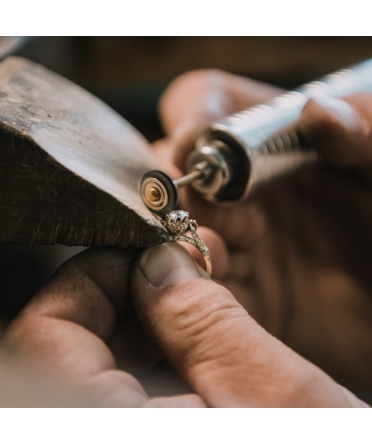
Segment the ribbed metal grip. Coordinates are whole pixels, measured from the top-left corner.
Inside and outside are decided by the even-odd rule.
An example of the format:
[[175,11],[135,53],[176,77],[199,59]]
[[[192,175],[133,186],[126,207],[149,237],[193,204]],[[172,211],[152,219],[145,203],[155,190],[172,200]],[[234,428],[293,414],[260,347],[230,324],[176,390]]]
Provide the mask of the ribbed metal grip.
[[[230,175],[232,182],[212,195],[206,188],[205,193],[207,198],[214,201],[238,201],[247,197],[253,190],[276,177],[281,176],[317,159],[317,151],[300,146],[296,131],[296,124],[308,99],[322,96],[343,97],[358,92],[372,92],[372,59],[355,66],[333,73],[317,81],[312,82],[301,87],[294,91],[284,93],[265,104],[254,107],[240,112],[213,123],[203,135],[196,141],[196,149],[200,152],[207,147],[215,147],[224,143],[225,150],[233,160]],[[193,154],[187,168],[191,171],[195,162],[199,162],[204,157]],[[201,182],[194,184],[199,192],[203,193],[203,185]]]

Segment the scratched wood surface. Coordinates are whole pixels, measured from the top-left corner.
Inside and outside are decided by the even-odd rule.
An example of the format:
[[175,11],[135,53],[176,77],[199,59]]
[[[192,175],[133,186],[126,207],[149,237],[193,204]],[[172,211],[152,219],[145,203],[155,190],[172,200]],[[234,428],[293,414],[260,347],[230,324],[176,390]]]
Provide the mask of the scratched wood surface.
[[162,226],[144,206],[138,194],[138,180],[144,172],[158,167],[148,143],[129,123],[98,99],[76,85],[39,65],[21,58],[8,57],[0,65],[0,243],[45,244],[56,244],[91,246],[119,246],[142,247],[164,242],[167,236]]

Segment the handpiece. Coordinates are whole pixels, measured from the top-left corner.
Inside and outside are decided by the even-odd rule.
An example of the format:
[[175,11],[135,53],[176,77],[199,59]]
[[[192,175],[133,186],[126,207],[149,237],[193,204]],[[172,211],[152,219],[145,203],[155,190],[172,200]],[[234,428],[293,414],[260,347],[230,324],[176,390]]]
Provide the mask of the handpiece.
[[239,112],[211,124],[196,141],[195,149],[188,157],[185,167],[186,175],[175,181],[161,171],[148,171],[140,180],[140,193],[145,204],[152,212],[162,215],[170,212],[178,205],[178,187],[189,184],[209,201],[221,204],[234,204],[246,199],[256,190],[276,178],[290,173],[304,166],[315,162],[318,157],[316,150],[301,143],[297,129],[297,124],[304,106],[309,99],[322,96],[343,97],[360,92],[372,92],[372,59],[352,67],[336,72],[316,81],[307,84],[293,91],[284,93],[266,103]]

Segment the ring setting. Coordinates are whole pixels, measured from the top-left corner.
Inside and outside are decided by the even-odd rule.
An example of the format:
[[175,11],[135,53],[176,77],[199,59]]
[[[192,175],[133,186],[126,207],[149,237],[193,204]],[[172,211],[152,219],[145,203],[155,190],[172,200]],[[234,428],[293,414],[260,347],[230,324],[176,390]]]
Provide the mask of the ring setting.
[[[170,241],[183,241],[195,246],[200,251],[204,258],[207,273],[211,276],[212,272],[212,267],[210,257],[210,251],[201,239],[197,233],[198,225],[196,221],[189,218],[189,213],[183,210],[174,210],[165,215],[165,220],[160,221],[167,230],[169,234]],[[190,237],[183,234],[189,230],[191,237]]]

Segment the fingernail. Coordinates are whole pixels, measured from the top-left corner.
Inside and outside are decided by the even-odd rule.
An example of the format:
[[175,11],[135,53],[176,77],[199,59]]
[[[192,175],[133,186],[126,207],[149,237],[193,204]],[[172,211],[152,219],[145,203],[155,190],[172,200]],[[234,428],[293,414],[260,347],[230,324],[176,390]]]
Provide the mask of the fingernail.
[[326,96],[322,96],[311,100],[313,109],[313,113],[319,114],[325,111],[328,115],[338,127],[342,127],[346,132],[354,134],[360,134],[364,132],[365,128],[365,124],[363,120],[350,104],[343,100],[336,98]]
[[197,265],[185,249],[174,242],[170,242],[147,249],[142,256],[139,263],[139,267],[142,273],[149,283],[155,287],[160,288],[168,287],[179,282],[188,280],[194,278],[201,277]]

